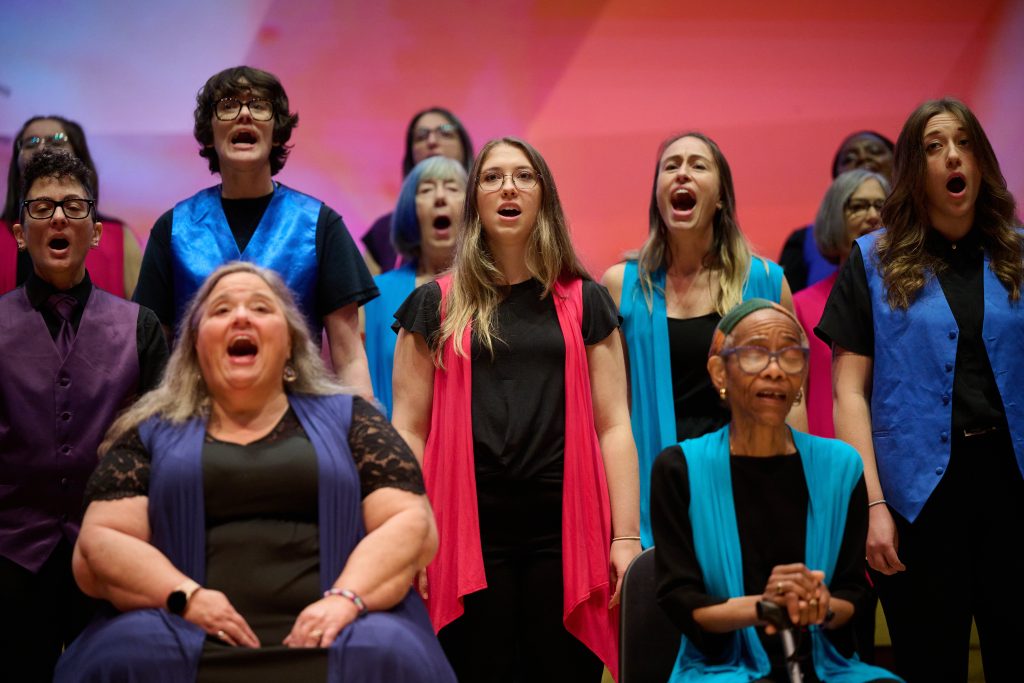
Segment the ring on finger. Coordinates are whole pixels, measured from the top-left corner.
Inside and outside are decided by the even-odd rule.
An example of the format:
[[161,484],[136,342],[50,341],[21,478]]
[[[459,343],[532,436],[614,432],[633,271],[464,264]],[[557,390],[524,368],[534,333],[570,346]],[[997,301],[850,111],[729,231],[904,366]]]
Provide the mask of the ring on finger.
[[782,595],[784,592],[783,586],[783,582],[782,581],[778,581],[776,585],[776,595]]
[[227,640],[227,635],[225,631],[223,630],[218,630],[216,633],[217,638],[223,640]]
[[809,606],[812,608],[817,608],[819,603],[819,602],[817,598],[813,598],[808,601]]
[[315,629],[311,631],[310,632],[310,636],[318,639],[322,637],[324,632],[320,629]]

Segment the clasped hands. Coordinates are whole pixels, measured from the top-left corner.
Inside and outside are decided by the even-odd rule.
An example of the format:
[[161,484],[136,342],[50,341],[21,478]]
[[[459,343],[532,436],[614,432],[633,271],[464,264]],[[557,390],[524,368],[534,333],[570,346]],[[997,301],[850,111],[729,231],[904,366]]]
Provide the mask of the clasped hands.
[[[765,586],[762,600],[769,601],[777,604],[785,610],[794,626],[801,627],[814,624],[819,625],[825,622],[829,609],[831,594],[824,582],[824,572],[817,570],[810,570],[802,563],[775,566]],[[766,625],[766,632],[772,634],[777,631],[772,625]]]
[[[200,627],[207,633],[232,646],[261,647],[258,638],[241,614],[233,607],[225,594],[220,591],[203,588],[196,591],[190,600],[183,617]],[[309,604],[298,616],[291,631],[282,643],[289,647],[329,647],[341,631],[358,616],[358,610],[350,600],[339,596],[328,596]]]

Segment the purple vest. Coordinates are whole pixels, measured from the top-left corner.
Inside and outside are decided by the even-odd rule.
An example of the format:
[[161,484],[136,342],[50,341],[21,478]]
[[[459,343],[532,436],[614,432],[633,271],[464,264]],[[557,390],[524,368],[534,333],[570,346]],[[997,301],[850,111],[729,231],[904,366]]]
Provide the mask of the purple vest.
[[32,571],[38,571],[63,536],[73,542],[77,536],[82,516],[84,487],[97,462],[97,448],[111,422],[137,391],[139,376],[137,329],[139,306],[94,287],[86,304],[71,352],[63,364],[41,313],[32,308],[22,287],[0,298],[0,500],[0,555]]

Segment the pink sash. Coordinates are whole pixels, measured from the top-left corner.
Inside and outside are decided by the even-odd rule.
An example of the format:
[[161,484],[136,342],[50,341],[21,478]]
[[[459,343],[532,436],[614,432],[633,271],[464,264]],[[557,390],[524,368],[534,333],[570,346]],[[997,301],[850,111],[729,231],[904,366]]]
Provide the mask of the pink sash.
[[[618,608],[608,610],[611,593],[609,563],[611,528],[607,483],[595,428],[586,351],[582,336],[582,279],[556,282],[553,299],[565,343],[566,421],[562,507],[563,619],[566,629],[592,650],[615,676],[618,671]],[[435,369],[431,429],[425,446],[424,463],[425,484],[436,516],[440,539],[438,554],[427,569],[429,591],[428,610],[436,632],[463,614],[462,597],[487,587],[481,550],[473,455],[471,359],[457,355],[450,341],[441,352],[445,370]],[[442,292],[441,319],[446,315],[446,301],[451,282],[449,275],[437,280]],[[470,350],[471,334],[469,326],[463,332],[463,349]]]

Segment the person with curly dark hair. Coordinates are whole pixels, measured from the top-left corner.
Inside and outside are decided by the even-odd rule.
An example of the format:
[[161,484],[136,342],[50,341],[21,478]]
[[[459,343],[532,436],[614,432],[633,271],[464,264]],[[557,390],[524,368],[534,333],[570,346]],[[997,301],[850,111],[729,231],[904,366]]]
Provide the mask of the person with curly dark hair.
[[153,309],[169,332],[177,326],[184,307],[210,273],[226,261],[245,260],[277,271],[294,293],[316,339],[325,329],[335,370],[343,382],[365,396],[372,395],[366,357],[358,330],[358,307],[377,296],[377,290],[340,215],[320,201],[272,179],[284,166],[291,150],[289,140],[298,121],[282,85],[273,74],[242,65],[212,75],[196,97],[194,135],[212,173],[220,174],[221,183],[180,202],[156,221],[147,245],[135,300]]
[[924,102],[908,118],[896,144],[894,184],[882,210],[884,229],[859,237],[833,288],[816,334],[832,346],[836,436],[856,446],[864,461],[870,513],[866,553],[892,636],[897,672],[911,680],[966,680],[971,619],[977,624],[987,680],[1004,680],[1019,668],[1017,651],[1024,633],[1019,617],[1024,598],[998,578],[1024,575],[1024,405],[1019,398],[1024,379],[1024,310],[1019,302],[1024,273],[1024,238],[995,153],[975,115],[959,100],[943,99]]

